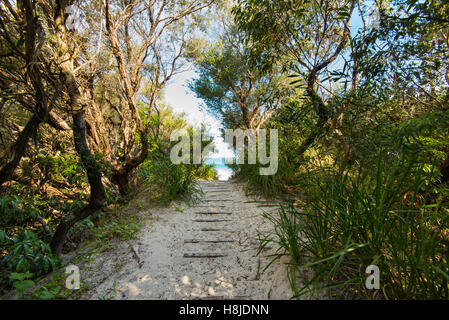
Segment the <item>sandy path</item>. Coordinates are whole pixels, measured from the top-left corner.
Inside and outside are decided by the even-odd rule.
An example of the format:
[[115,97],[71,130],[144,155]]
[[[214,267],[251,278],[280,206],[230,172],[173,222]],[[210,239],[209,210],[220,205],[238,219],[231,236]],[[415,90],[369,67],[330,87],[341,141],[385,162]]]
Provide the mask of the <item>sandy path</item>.
[[[101,255],[91,262],[84,274],[94,286],[83,298],[88,299],[96,299],[100,296],[118,299],[219,299],[226,298],[249,299],[288,299],[292,295],[286,276],[284,265],[277,263],[262,273],[262,269],[269,262],[268,258],[256,256],[258,245],[258,230],[263,231],[270,226],[261,215],[262,209],[255,203],[244,203],[248,200],[239,184],[226,181],[201,181],[200,185],[205,193],[202,202],[190,207],[185,204],[174,204],[168,208],[150,209],[154,218],[145,225],[141,237],[131,243],[121,243],[117,249]],[[130,245],[137,251],[141,261],[141,268],[133,255]],[[182,207],[183,213],[174,209]],[[274,250],[269,249],[263,256],[268,254]]]

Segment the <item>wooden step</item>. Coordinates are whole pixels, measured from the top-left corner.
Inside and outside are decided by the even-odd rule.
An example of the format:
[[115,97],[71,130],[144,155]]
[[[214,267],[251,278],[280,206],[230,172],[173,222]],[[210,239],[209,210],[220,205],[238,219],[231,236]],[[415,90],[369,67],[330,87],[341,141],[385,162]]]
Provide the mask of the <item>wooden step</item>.
[[205,190],[235,190],[235,189],[225,186],[203,186],[202,189]]
[[184,240],[184,243],[231,243],[236,241],[234,240],[218,240],[220,239],[215,240],[199,239],[188,239]]
[[228,219],[195,219],[192,221],[197,222],[223,222],[232,221],[234,220]]
[[246,295],[243,295],[239,296],[235,296],[231,297],[227,296],[208,296],[196,298],[193,300],[240,300],[247,299],[247,300],[252,297],[247,295]]
[[[218,197],[222,195],[220,194],[210,194],[209,193],[208,198],[213,199],[216,197]],[[228,196],[230,195],[226,195],[224,196]],[[229,200],[229,197],[228,198]]]
[[218,214],[216,215],[222,214],[229,215],[234,213],[230,212],[223,212],[212,211],[208,212],[194,212],[197,214],[207,214],[205,215],[209,214],[211,215]]
[[223,207],[223,208],[227,206],[223,205],[197,205],[195,206],[191,206],[194,207]]
[[199,252],[201,253],[184,253],[184,257],[187,258],[212,258],[221,257],[225,257],[229,254],[223,253],[211,253],[213,252],[208,253],[204,252]]

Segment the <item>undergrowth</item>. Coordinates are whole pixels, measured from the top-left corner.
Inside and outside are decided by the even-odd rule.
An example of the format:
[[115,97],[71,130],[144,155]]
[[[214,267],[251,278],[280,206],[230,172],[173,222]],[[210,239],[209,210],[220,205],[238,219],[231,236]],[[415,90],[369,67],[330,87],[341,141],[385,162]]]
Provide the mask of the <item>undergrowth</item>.
[[[357,172],[347,170],[339,172],[324,170],[308,180],[307,199],[299,208],[290,202],[280,202],[277,214],[265,213],[265,217],[273,226],[274,231],[261,236],[261,250],[270,243],[275,243],[280,249],[272,256],[273,262],[286,255],[289,259],[288,270],[289,278],[295,298],[324,292],[327,297],[369,299],[449,299],[449,251],[449,210],[446,203],[440,200],[428,203],[423,195],[431,189],[438,174],[414,158],[404,156],[388,162],[379,157],[374,176],[361,167]],[[380,271],[380,290],[368,290],[365,285],[366,277],[365,270],[370,265],[377,265]]]

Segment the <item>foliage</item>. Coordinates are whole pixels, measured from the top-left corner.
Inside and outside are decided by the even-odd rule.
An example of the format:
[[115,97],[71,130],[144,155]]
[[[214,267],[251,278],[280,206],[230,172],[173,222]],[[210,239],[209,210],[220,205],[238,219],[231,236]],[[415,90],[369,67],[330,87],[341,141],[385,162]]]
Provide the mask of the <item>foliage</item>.
[[0,228],[8,228],[6,227],[19,224],[24,225],[35,219],[39,211],[33,206],[27,203],[22,199],[17,196],[12,196],[6,195],[0,198],[0,210],[1,214],[0,219]]
[[20,293],[21,293],[27,289],[35,285],[34,281],[30,280],[30,278],[34,275],[31,273],[13,273],[15,272],[11,273],[9,277],[10,279],[13,283],[14,288]]
[[[448,207],[442,204],[425,204],[420,193],[427,188],[425,182],[433,173],[425,171],[422,164],[416,163],[416,158],[402,158],[387,163],[379,157],[375,175],[362,169],[355,175],[348,172],[321,172],[308,184],[307,201],[301,211],[290,204],[280,204],[279,216],[266,214],[267,218],[274,225],[276,232],[262,237],[262,248],[272,241],[280,245],[281,250],[276,259],[285,254],[291,258],[291,272],[297,276],[303,274],[306,269],[313,269],[313,276],[302,280],[304,287],[295,289],[296,297],[318,290],[329,289],[328,295],[349,298],[355,294],[367,298],[428,299],[447,299],[449,293],[447,279],[444,275],[449,269],[447,253]],[[382,291],[373,292],[364,288],[365,276],[364,271],[367,265],[376,264],[381,270]],[[409,180],[413,171],[417,173]],[[291,281],[296,285],[296,277]]]
[[57,156],[54,156],[50,154],[38,154],[36,158],[37,165],[42,173],[43,179],[48,180],[60,181],[64,179],[70,184],[80,184],[85,181],[82,166],[79,164],[74,155],[65,154]]
[[17,272],[31,272],[39,274],[44,274],[59,267],[60,263],[59,258],[53,255],[49,246],[49,245],[37,237],[35,233],[29,230],[24,230],[11,240],[12,242],[11,246],[8,248],[9,252],[2,260],[2,263],[6,264],[8,267]]
[[233,18],[226,11],[222,14],[221,23],[225,25],[225,31],[216,40],[201,46],[193,46],[186,55],[197,64],[199,77],[189,83],[189,87],[200,98],[204,101],[207,111],[221,120],[224,125],[229,128],[260,128],[269,117],[281,104],[282,100],[287,94],[289,90],[286,77],[276,73],[280,69],[279,65],[273,67],[273,72],[269,75],[265,75],[247,63],[251,52],[244,42],[244,33],[238,30],[236,25],[228,22]]
[[[196,0],[180,2],[170,0],[162,4],[136,1],[128,6],[120,1],[97,2],[75,2],[76,13],[66,14],[71,2],[26,2],[0,4],[1,27],[0,36],[0,68],[3,72],[0,87],[0,143],[1,147],[0,162],[1,196],[19,197],[23,200],[1,198],[8,204],[2,204],[5,210],[15,210],[14,205],[20,207],[16,215],[10,212],[2,216],[1,227],[9,237],[14,237],[24,229],[35,231],[42,241],[49,243],[56,254],[60,253],[66,234],[60,236],[62,231],[68,231],[68,241],[72,244],[77,232],[60,226],[72,217],[75,225],[77,219],[70,214],[75,210],[89,212],[99,211],[106,205],[119,202],[128,195],[130,183],[135,182],[135,169],[148,158],[148,154],[159,140],[158,134],[148,137],[153,125],[152,120],[163,101],[162,91],[170,79],[179,72],[184,64],[183,53],[196,27],[204,28],[203,10],[210,6],[210,1]],[[199,176],[212,177],[212,171],[205,167],[196,169]],[[83,223],[76,223],[80,230],[90,226],[93,221],[87,220]],[[68,24],[74,14],[80,14],[72,29]],[[169,126],[161,129],[157,124],[157,131],[171,130]],[[109,46],[98,45],[106,38]],[[10,253],[7,247],[1,255]],[[126,29],[126,36],[120,29]]]
[[[175,115],[170,107],[161,107],[157,115],[152,115],[149,120],[150,127],[153,133],[150,135],[151,149],[149,157],[139,168],[138,173],[139,177],[151,191],[153,199],[162,204],[167,204],[179,197],[189,202],[197,200],[201,194],[200,189],[196,181],[198,179],[216,179],[216,173],[211,165],[201,164],[173,164],[170,158],[170,150],[176,142],[170,139],[171,131],[183,128],[187,130],[191,141],[193,140],[193,130],[199,130],[202,135],[208,135],[204,127],[196,128],[188,126],[182,115]],[[190,150],[190,162],[193,163],[193,146],[191,143]],[[202,152],[209,142],[202,140],[201,150]]]
[[113,221],[97,227],[94,233],[94,240],[101,242],[105,240],[109,240],[115,237],[119,238],[122,241],[126,241],[132,239],[135,235],[140,229],[140,224],[138,219],[134,219],[134,221],[126,221],[126,223],[119,222]]
[[[285,256],[290,260],[288,276],[296,297],[325,290],[328,297],[390,299],[448,299],[447,214],[449,167],[448,93],[447,63],[449,24],[445,16],[449,7],[445,2],[404,0],[385,2],[353,1],[328,2],[240,0],[233,9],[239,30],[246,33],[245,44],[252,53],[247,62],[275,77],[272,67],[281,61],[292,85],[301,90],[291,93],[265,126],[279,129],[279,171],[274,177],[257,176],[256,166],[238,165],[238,174],[246,181],[250,191],[289,200],[280,204],[278,213],[264,215],[274,228],[273,232],[261,236],[261,250],[270,243],[275,243],[280,250],[272,257],[276,260]],[[365,268],[371,264],[379,265],[382,290],[372,291],[365,289]],[[374,7],[379,13],[377,25],[370,25],[368,17]],[[349,15],[355,17],[350,8],[361,19],[346,26]],[[344,40],[348,26],[352,30]]]
[[147,184],[152,187],[152,192],[155,200],[164,204],[167,204],[179,196],[184,200],[188,202],[193,202],[197,201],[202,193],[197,183],[194,169],[192,165],[174,164],[169,160],[152,163],[148,163],[141,168],[140,173],[142,177],[144,177]]

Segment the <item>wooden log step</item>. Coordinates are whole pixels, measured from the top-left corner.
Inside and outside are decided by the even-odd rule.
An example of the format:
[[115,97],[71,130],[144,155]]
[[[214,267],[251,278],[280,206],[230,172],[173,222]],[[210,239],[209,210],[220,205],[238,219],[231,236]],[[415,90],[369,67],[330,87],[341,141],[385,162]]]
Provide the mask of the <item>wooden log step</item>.
[[188,239],[184,240],[184,243],[231,243],[236,241],[234,240],[213,240],[195,239]]
[[[223,195],[219,194],[209,194],[208,197],[210,199],[215,199],[215,197],[219,197]],[[230,199],[228,198],[230,197],[226,198],[226,199]]]
[[216,197],[222,195],[222,196],[226,196],[230,197],[234,195],[232,195],[228,192],[209,192],[209,191],[205,193],[205,196]]
[[231,212],[221,212],[211,211],[209,212],[194,212],[197,214],[211,214],[209,215],[218,214],[222,214],[229,215],[233,213]]
[[234,231],[225,229],[211,228],[202,228],[198,230],[201,231],[207,231],[218,232],[222,231],[227,232],[232,232]]
[[195,300],[237,300],[248,299],[252,297],[247,295],[246,295],[243,295],[239,296],[235,296],[231,297],[227,296],[207,296],[194,299]]
[[218,189],[232,189],[232,187],[224,185],[210,185],[208,186],[203,186],[203,188]]
[[235,190],[226,186],[206,186],[208,187],[203,187],[204,190]]
[[195,206],[191,206],[194,207],[223,207],[223,208],[227,206],[223,205],[197,205]]
[[[207,192],[212,193],[213,191],[217,192],[226,193],[230,193],[230,192],[223,190],[214,190],[212,191],[206,191],[207,194]],[[216,196],[216,194],[212,194],[210,195]]]
[[233,187],[226,184],[206,184],[201,186],[204,188],[230,188]]
[[225,186],[206,186],[208,187],[203,187],[204,190],[233,190],[235,189]]
[[192,221],[197,222],[220,222],[233,221],[230,219],[195,219]]
[[218,201],[234,201],[231,199],[206,199],[201,201],[205,202]]
[[184,253],[184,257],[189,258],[212,258],[221,257],[225,257],[229,254],[223,253],[208,253],[202,252],[204,253]]

